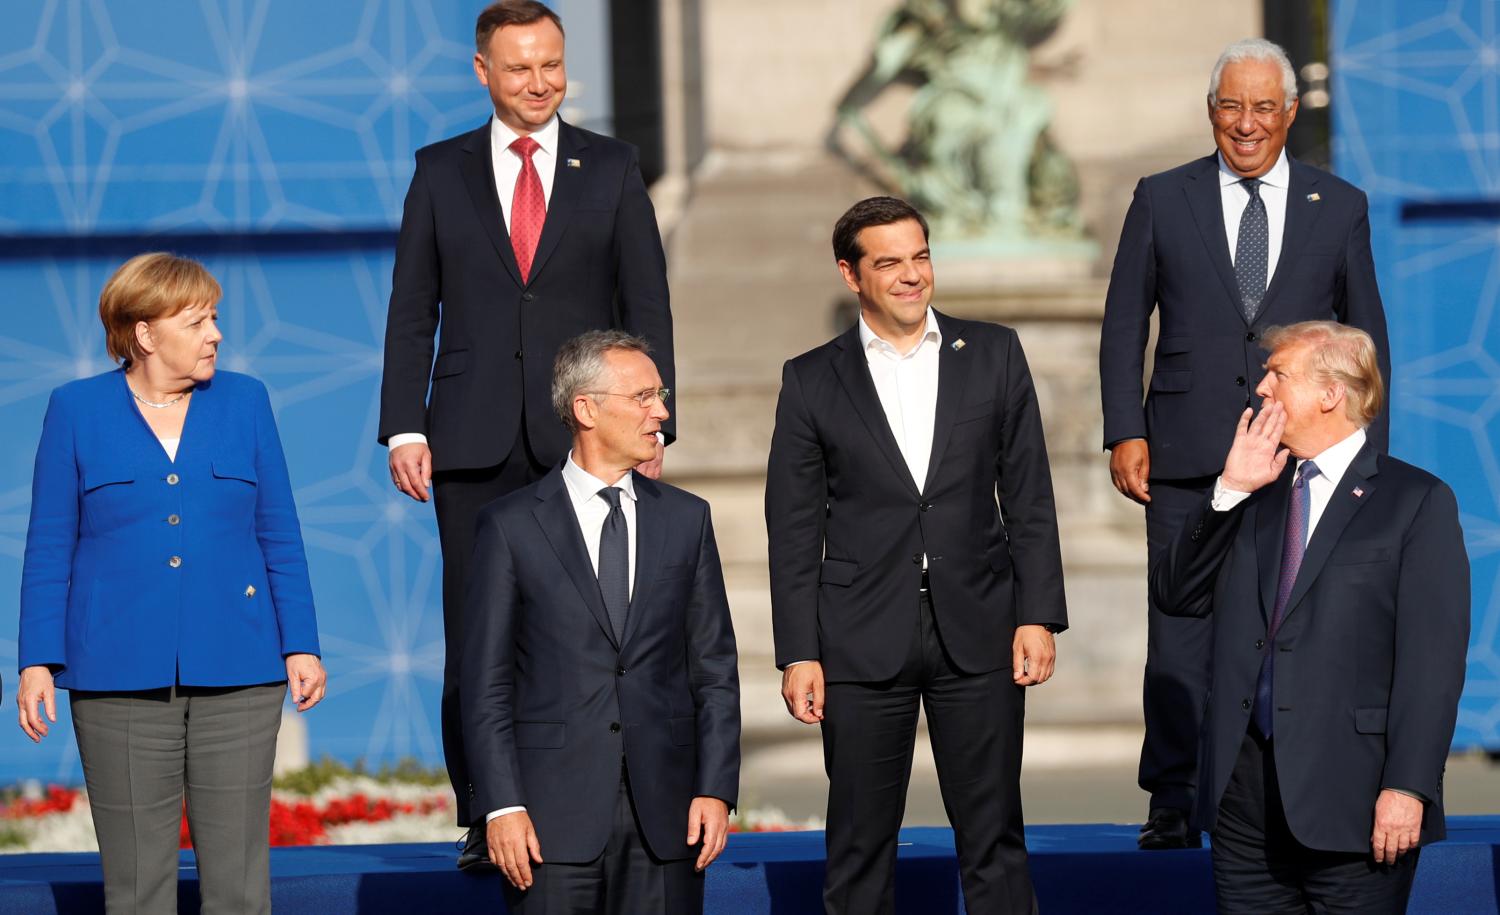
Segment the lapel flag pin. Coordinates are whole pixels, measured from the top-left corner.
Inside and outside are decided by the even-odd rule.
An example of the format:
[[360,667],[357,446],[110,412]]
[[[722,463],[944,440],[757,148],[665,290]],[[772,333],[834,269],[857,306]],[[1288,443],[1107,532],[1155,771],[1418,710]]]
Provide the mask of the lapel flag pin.
[[1354,496],[1357,498],[1361,498],[1364,493],[1363,488],[1357,487],[1352,490]]
[[1306,196],[1306,200],[1309,202],[1317,202],[1321,199],[1319,194],[1315,192],[1316,193],[1311,193]]
[[244,594],[245,593],[246,598],[255,596],[256,590],[253,585],[246,587]]
[[961,351],[965,346],[966,344],[962,337],[953,341],[950,348],[955,351]]
[[566,158],[566,166],[570,168],[581,168],[581,160],[576,158]]

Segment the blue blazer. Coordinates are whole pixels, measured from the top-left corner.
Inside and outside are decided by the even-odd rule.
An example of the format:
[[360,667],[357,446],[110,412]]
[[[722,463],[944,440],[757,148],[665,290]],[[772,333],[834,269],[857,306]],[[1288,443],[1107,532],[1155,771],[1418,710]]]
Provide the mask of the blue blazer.
[[19,666],[50,665],[60,687],[89,690],[139,690],[170,686],[239,686],[283,680],[285,654],[319,652],[308,569],[285,461],[265,386],[248,376],[220,371],[192,395],[175,463],[170,460],[134,404],[122,369],[60,386],[51,396],[37,453],[21,590]]

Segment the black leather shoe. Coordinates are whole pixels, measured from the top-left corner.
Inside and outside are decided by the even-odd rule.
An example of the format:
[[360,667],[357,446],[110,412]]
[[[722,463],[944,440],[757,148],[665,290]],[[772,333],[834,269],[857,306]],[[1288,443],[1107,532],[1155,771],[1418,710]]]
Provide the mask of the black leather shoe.
[[1190,828],[1186,811],[1175,808],[1162,807],[1151,809],[1148,820],[1141,828],[1138,838],[1138,847],[1143,850],[1202,848],[1201,831]]
[[486,841],[486,824],[480,823],[470,828],[464,840],[454,844],[462,846],[457,861],[457,869],[472,874],[485,874],[499,871],[489,859]]

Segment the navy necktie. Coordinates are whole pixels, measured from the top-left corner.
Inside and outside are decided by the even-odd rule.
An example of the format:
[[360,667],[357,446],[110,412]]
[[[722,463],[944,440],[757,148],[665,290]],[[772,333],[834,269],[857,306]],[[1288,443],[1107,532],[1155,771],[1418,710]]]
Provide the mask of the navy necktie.
[[1305,553],[1310,521],[1310,492],[1308,481],[1320,472],[1314,462],[1308,459],[1297,471],[1287,512],[1281,562],[1280,576],[1276,598],[1269,622],[1265,651],[1257,682],[1253,718],[1255,725],[1262,735],[1268,738],[1272,736],[1273,704],[1273,672],[1275,647],[1274,640],[1282,620]]
[[1238,230],[1234,268],[1243,306],[1243,314],[1248,322],[1253,322],[1261,306],[1266,287],[1268,267],[1268,219],[1264,203],[1259,195],[1260,179],[1246,178],[1241,181],[1250,196],[1242,214]]
[[610,511],[601,530],[598,554],[598,584],[617,643],[622,641],[630,597],[629,576],[629,548],[627,524],[621,504],[622,490],[617,487],[605,487],[597,495],[610,504]]

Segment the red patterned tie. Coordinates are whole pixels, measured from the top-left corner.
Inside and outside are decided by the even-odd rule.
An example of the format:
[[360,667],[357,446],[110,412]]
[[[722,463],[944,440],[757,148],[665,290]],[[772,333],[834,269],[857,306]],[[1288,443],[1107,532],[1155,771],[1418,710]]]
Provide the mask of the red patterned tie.
[[522,166],[514,188],[511,212],[511,241],[523,283],[528,282],[531,267],[546,215],[546,203],[538,173],[532,159],[533,154],[541,147],[532,137],[519,137],[508,147],[522,159]]

